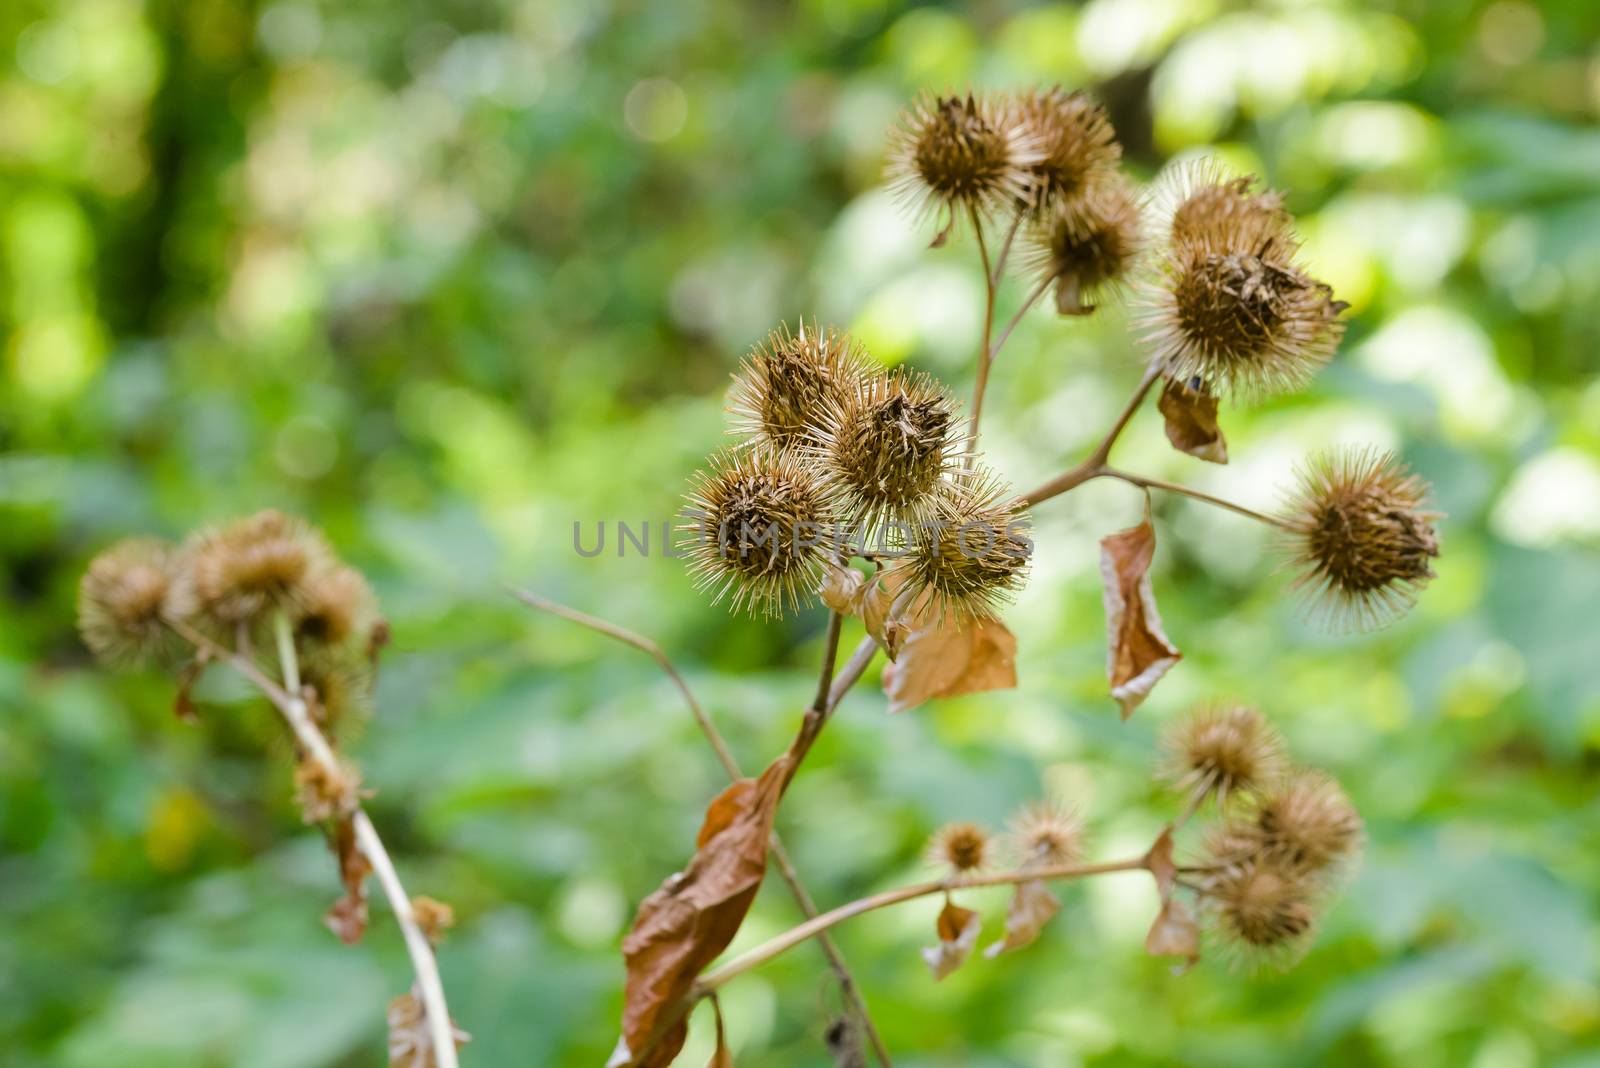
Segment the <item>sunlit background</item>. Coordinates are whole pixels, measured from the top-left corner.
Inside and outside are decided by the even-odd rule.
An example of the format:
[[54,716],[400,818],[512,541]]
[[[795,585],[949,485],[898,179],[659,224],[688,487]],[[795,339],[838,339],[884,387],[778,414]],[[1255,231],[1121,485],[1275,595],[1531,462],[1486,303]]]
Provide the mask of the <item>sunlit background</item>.
[[[854,330],[884,363],[910,362],[968,390],[983,294],[969,241],[936,251],[880,188],[885,128],[918,89],[1062,82],[1101,94],[1140,176],[1178,155],[1212,151],[1288,190],[1315,268],[1353,308],[1342,354],[1307,394],[1223,415],[1234,463],[1219,469],[1171,452],[1150,412],[1120,446],[1123,465],[1269,508],[1297,458],[1336,441],[1392,446],[1432,481],[1447,519],[1438,578],[1412,617],[1376,637],[1332,638],[1302,623],[1262,531],[1229,514],[1158,499],[1157,598],[1184,660],[1126,726],[1107,697],[1095,539],[1138,518],[1137,491],[1099,483],[1042,508],[1035,577],[1007,620],[1020,637],[1020,687],[887,716],[872,680],[847,702],[786,801],[779,825],[825,906],[921,875],[922,840],[946,818],[1001,822],[1016,804],[1050,789],[1083,808],[1100,856],[1146,843],[1174,805],[1150,780],[1157,728],[1197,700],[1225,693],[1262,704],[1303,758],[1342,777],[1369,823],[1368,861],[1302,964],[1286,975],[1242,976],[1213,958],[1181,978],[1140,950],[1155,898],[1147,880],[1123,876],[1076,889],[1039,945],[932,984],[921,961],[937,902],[880,912],[837,930],[899,1065],[956,1066],[1368,1064],[1483,1068],[1600,1065],[1600,314],[1600,9],[1591,0],[1224,3],[1186,0],[920,6],[886,0],[466,0],[335,3],[210,0],[8,0],[0,9],[0,575],[0,1060],[24,1068],[303,1068],[381,1064],[383,1007],[410,976],[382,907],[363,945],[343,949],[318,920],[338,891],[332,861],[292,807],[286,749],[267,710],[219,675],[204,685],[199,726],[174,721],[170,678],[109,676],[91,665],[73,630],[74,585],[92,553],[128,533],[166,534],[271,505],[305,513],[373,578],[396,630],[373,721],[355,747],[410,889],[454,902],[462,923],[441,954],[469,1065],[597,1065],[614,1043],[621,998],[620,936],[637,901],[683,861],[720,774],[666,681],[643,656],[509,603],[498,584],[512,581],[652,635],[678,660],[747,768],[780,751],[808,694],[821,614],[755,625],[703,604],[673,559],[574,553],[573,523],[660,523],[722,428],[722,392],[740,353],[780,320],[815,314]],[[984,423],[992,458],[1021,487],[1061,470],[1095,441],[1140,372],[1124,315],[1112,310],[1087,321],[1030,316],[998,364]],[[723,1002],[740,1065],[824,1064],[821,1033],[840,1002],[806,946],[728,987]],[[794,923],[794,906],[779,886],[763,892],[740,946]],[[700,1017],[682,1064],[705,1063],[710,1025]],[[999,926],[1001,892],[967,895]]]

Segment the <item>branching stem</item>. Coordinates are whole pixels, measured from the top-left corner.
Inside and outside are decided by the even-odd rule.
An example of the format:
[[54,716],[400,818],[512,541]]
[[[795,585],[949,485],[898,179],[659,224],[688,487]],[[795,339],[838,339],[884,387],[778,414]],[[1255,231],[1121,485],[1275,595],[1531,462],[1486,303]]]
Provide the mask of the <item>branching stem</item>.
[[[728,776],[735,781],[744,777],[729,747],[687,683],[657,643],[635,632],[523,590],[507,589],[511,596],[529,606],[559,617],[640,650],[657,663],[674,684]],[[857,1016],[881,1065],[893,1068],[887,1048],[873,1022],[863,996],[836,943],[825,933],[818,935],[819,944],[853,1013]],[[770,839],[771,858],[807,920],[816,918],[820,913],[776,831]],[[852,684],[859,678],[877,647],[869,637],[864,644],[866,656],[860,647],[835,678],[827,698],[826,710],[830,713]]]
[[[417,923],[411,903],[381,837],[364,810],[358,806],[351,819],[358,846],[370,863],[400,928],[412,963],[438,1068],[459,1068],[454,1035],[442,983],[431,944]],[[274,620],[274,630],[285,683],[280,687],[249,658],[221,647],[179,620],[169,623],[175,631],[210,658],[225,663],[260,689],[282,716],[302,750],[332,775],[342,775],[340,763],[330,744],[310,716],[305,700],[299,694],[299,668],[287,619],[280,613]]]

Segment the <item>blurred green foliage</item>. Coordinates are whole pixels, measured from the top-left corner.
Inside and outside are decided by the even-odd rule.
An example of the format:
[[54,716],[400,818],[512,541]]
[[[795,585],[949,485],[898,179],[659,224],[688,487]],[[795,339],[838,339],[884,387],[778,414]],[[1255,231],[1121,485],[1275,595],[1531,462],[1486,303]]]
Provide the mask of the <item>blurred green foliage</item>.
[[[110,676],[90,664],[73,631],[73,587],[92,553],[128,533],[169,535],[269,504],[305,513],[373,578],[396,629],[375,720],[355,747],[410,888],[453,901],[463,919],[442,960],[472,1064],[597,1065],[614,1042],[622,973],[617,943],[635,902],[681,864],[720,774],[660,673],[632,651],[509,604],[498,584],[511,580],[653,635],[679,660],[748,768],[779,752],[809,691],[820,615],[755,626],[700,602],[675,560],[572,552],[572,523],[661,521],[721,428],[721,389],[739,353],[779,320],[813,312],[854,329],[883,361],[911,361],[967,388],[982,296],[970,242],[935,251],[879,188],[885,129],[920,88],[1061,81],[1103,94],[1139,174],[1207,146],[1289,190],[1315,267],[1354,308],[1342,355],[1307,394],[1224,415],[1234,464],[1212,469],[1171,452],[1148,414],[1119,448],[1125,465],[1267,506],[1298,456],[1336,440],[1394,445],[1433,482],[1448,518],[1439,578],[1410,618],[1378,636],[1332,639],[1302,624],[1260,530],[1180,500],[1158,500],[1157,596],[1185,659],[1127,726],[1106,697],[1095,539],[1138,515],[1135,491],[1097,483],[1042,509],[1035,578],[1007,621],[1021,637],[1021,687],[888,717],[870,684],[849,700],[793,789],[780,821],[817,898],[828,905],[917,874],[922,839],[948,817],[992,821],[1048,787],[1084,808],[1100,855],[1143,843],[1173,808],[1149,778],[1157,727],[1196,699],[1226,693],[1262,703],[1304,759],[1338,773],[1370,823],[1368,861],[1305,961],[1287,975],[1241,976],[1214,959],[1178,978],[1139,950],[1154,896],[1143,880],[1117,877],[1076,889],[1039,946],[931,984],[918,957],[937,904],[924,902],[847,924],[837,934],[902,1065],[1228,1064],[1597,1065],[1600,1047],[1600,555],[1600,9],[1590,0],[1152,1],[918,6],[895,0],[466,0],[335,3],[299,0],[10,0],[0,8],[0,576],[0,1061],[70,1068],[378,1064],[384,1004],[409,981],[398,939],[381,916],[360,948],[341,948],[317,920],[337,892],[332,863],[291,807],[284,745],[266,708],[220,676],[206,681],[198,727],[173,722],[170,678]],[[1030,316],[999,363],[984,425],[993,459],[1021,486],[1060,470],[1096,438],[1139,372],[1123,316],[1085,322]],[[815,1066],[836,996],[809,946],[731,985],[723,1001],[741,1064]],[[738,945],[794,922],[782,887],[767,888]],[[683,1063],[707,1054],[703,1018]]]

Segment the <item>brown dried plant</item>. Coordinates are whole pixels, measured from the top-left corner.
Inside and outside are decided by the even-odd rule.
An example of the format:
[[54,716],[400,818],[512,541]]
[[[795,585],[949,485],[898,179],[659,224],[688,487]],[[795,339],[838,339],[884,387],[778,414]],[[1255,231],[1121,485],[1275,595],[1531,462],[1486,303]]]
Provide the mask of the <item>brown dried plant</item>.
[[[1102,538],[1108,691],[1126,719],[1183,657],[1161,621],[1151,569],[1157,548],[1151,493],[1175,493],[1273,527],[1298,568],[1295,586],[1313,595],[1336,622],[1376,626],[1409,607],[1431,576],[1439,543],[1424,484],[1391,457],[1371,452],[1334,453],[1309,462],[1283,513],[1270,516],[1195,489],[1112,466],[1111,450],[1157,384],[1168,440],[1184,455],[1226,464],[1220,402],[1301,387],[1338,347],[1344,305],[1306,270],[1282,195],[1206,163],[1148,193],[1119,168],[1121,150],[1102,109],[1085,95],[1055,88],[1002,97],[974,92],[920,98],[890,135],[889,182],[918,216],[936,215],[936,247],[965,219],[977,248],[986,298],[971,401],[964,413],[931,375],[883,368],[848,333],[816,321],[776,329],[744,359],[728,399],[736,445],[712,457],[690,486],[679,552],[711,599],[770,617],[799,610],[816,596],[828,609],[818,681],[790,745],[757,776],[745,776],[683,678],[656,644],[619,626],[517,590],[520,600],[646,652],[670,677],[733,783],[711,801],[687,862],[644,899],[622,946],[626,976],[622,1029],[609,1068],[664,1068],[680,1053],[695,1004],[713,1003],[719,1066],[732,1065],[716,994],[727,983],[803,942],[816,941],[839,987],[846,1013],[825,1028],[835,1063],[865,1064],[863,1045],[887,1068],[891,1054],[829,929],[862,913],[929,897],[943,900],[924,958],[935,981],[966,964],[981,934],[982,915],[955,900],[973,887],[1012,886],[1003,935],[983,956],[1019,951],[1036,942],[1062,907],[1050,882],[1144,871],[1160,895],[1144,949],[1194,965],[1208,942],[1249,964],[1285,964],[1301,953],[1362,845],[1361,819],[1336,781],[1317,771],[1291,770],[1282,738],[1253,706],[1209,703],[1167,729],[1159,773],[1177,792],[1174,817],[1138,855],[1085,861],[1083,818],[1059,800],[1025,806],[998,843],[976,824],[957,821],[936,833],[927,849],[941,875],[820,910],[773,828],[785,793],[830,719],[881,650],[889,711],[1016,684],[1016,639],[999,614],[1026,582],[1034,553],[1030,511],[1095,479],[1114,479],[1144,491],[1143,521]],[[125,543],[94,561],[84,579],[79,612],[85,643],[111,663],[157,658],[180,669],[180,710],[199,669],[220,661],[252,681],[280,712],[296,738],[296,793],[307,821],[326,824],[346,892],[328,916],[341,936],[358,937],[366,918],[365,878],[376,873],[403,928],[419,982],[389,1008],[391,1064],[454,1066],[461,1039],[446,1011],[431,947],[453,916],[444,906],[406,897],[362,804],[360,777],[334,745],[370,690],[371,658],[387,636],[366,583],[306,523],[270,512],[191,538],[179,552],[147,542]],[[1022,495],[982,461],[980,423],[990,369],[1014,329],[1050,290],[1060,315],[1087,316],[1133,283],[1147,362],[1130,398],[1084,460]],[[724,961],[771,864],[777,867],[804,920]],[[1020,232],[1031,242],[1031,287],[1008,322],[997,324],[996,303]],[[1179,860],[1179,835],[1204,810],[1212,815],[1196,857]],[[864,636],[843,664],[838,653],[846,619],[859,618]]]

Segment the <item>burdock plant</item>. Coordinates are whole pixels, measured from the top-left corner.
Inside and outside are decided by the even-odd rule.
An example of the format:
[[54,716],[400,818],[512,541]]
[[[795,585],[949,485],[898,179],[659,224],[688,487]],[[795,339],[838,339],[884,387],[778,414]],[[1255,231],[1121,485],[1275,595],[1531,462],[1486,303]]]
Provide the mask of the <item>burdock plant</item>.
[[[976,245],[986,298],[971,401],[963,411],[931,375],[882,365],[843,330],[815,321],[779,326],[744,359],[727,400],[736,441],[691,479],[678,547],[708,598],[757,615],[782,616],[819,598],[828,608],[818,680],[790,745],[755,776],[745,776],[682,676],[655,643],[622,627],[520,591],[520,600],[643,650],[668,672],[732,783],[710,803],[686,863],[643,900],[622,945],[626,976],[622,1027],[610,1065],[662,1068],[679,1054],[693,1008],[704,1000],[715,1014],[716,1066],[731,1065],[716,994],[726,984],[806,941],[820,946],[847,1009],[825,1029],[836,1064],[890,1063],[890,1053],[830,929],[873,910],[936,897],[941,901],[923,957],[935,981],[966,965],[982,934],[982,915],[958,902],[977,886],[1013,887],[1002,936],[984,951],[988,958],[1027,948],[1062,908],[1050,885],[1062,880],[1144,872],[1160,896],[1144,949],[1192,965],[1212,946],[1250,965],[1288,963],[1307,950],[1318,919],[1354,865],[1363,837],[1360,817],[1331,776],[1292,765],[1284,741],[1255,706],[1234,700],[1208,702],[1166,729],[1159,775],[1173,788],[1173,816],[1145,850],[1112,859],[1086,859],[1084,819],[1067,798],[1027,804],[999,838],[970,821],[943,828],[927,849],[938,876],[819,910],[773,826],[782,798],[842,699],[881,652],[889,709],[1016,685],[1016,639],[1001,618],[1036,556],[1030,513],[1093,479],[1114,479],[1144,491],[1144,521],[1101,539],[1109,696],[1127,718],[1183,656],[1161,622],[1150,569],[1157,542],[1148,502],[1154,492],[1179,494],[1273,527],[1316,610],[1339,625],[1376,626],[1409,607],[1429,579],[1440,548],[1425,485],[1390,456],[1365,450],[1313,458],[1276,516],[1111,465],[1112,448],[1153,390],[1173,447],[1198,459],[1226,463],[1220,404],[1301,387],[1336,351],[1345,307],[1304,264],[1282,195],[1207,163],[1146,191],[1120,168],[1121,150],[1104,110],[1086,95],[1054,88],[1003,96],[972,92],[920,98],[898,121],[889,151],[890,183],[943,244],[962,222]],[[366,922],[365,876],[377,874],[411,949],[418,986],[391,1006],[391,1064],[454,1066],[459,1034],[447,1014],[431,948],[450,913],[433,901],[407,899],[366,813],[358,772],[335,748],[343,725],[368,704],[373,660],[387,633],[366,583],[305,523],[272,511],[194,536],[179,550],[140,540],[112,548],[88,568],[79,603],[84,641],[110,663],[157,660],[178,672],[181,708],[199,670],[225,664],[255,685],[280,712],[294,739],[296,792],[307,820],[325,826],[346,890],[328,918],[341,937],[354,938]],[[1020,495],[982,458],[980,424],[989,372],[1013,330],[1049,291],[1060,315],[1086,316],[1132,289],[1147,362],[1132,396],[1082,461]],[[771,865],[804,915],[798,924],[723,961]],[[1031,273],[1019,310],[998,325],[995,305],[1014,251]],[[846,619],[859,618],[864,636],[841,663]]]

